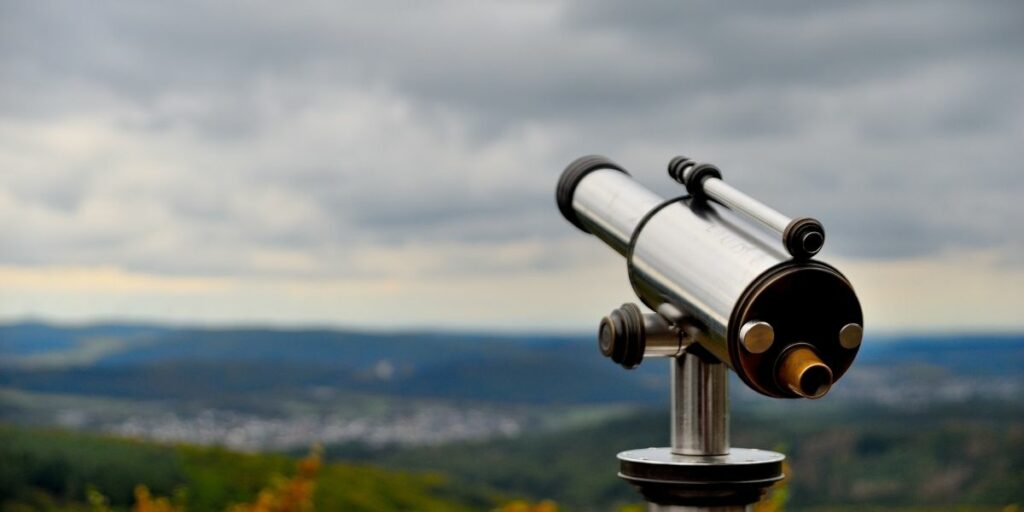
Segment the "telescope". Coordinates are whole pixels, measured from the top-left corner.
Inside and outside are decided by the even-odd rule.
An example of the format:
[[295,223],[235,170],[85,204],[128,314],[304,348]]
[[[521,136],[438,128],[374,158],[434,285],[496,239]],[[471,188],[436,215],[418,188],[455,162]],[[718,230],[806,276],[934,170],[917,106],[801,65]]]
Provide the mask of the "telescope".
[[772,398],[821,399],[851,366],[863,338],[863,315],[851,283],[835,268],[814,258],[826,243],[823,225],[811,217],[790,218],[727,184],[717,166],[680,156],[670,160],[667,174],[686,189],[679,197],[664,199],[633,180],[627,170],[603,156],[584,156],[571,163],[560,176],[555,197],[562,215],[583,232],[594,235],[625,258],[628,278],[637,297],[650,311],[628,302],[601,319],[597,341],[602,354],[629,370],[650,357],[671,357],[671,447],[625,451],[618,454],[620,477],[637,486],[653,510],[747,510],[774,482],[782,479],[783,454],[763,450],[734,448],[729,446],[727,370],[732,369],[747,387]]

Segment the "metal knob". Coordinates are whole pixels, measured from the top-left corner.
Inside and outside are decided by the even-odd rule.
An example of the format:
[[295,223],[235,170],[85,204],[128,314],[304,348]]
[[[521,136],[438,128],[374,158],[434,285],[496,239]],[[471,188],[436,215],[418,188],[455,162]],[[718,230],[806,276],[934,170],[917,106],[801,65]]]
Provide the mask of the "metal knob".
[[683,330],[675,326],[658,313],[643,313],[638,305],[631,303],[627,303],[609,313],[600,323],[598,337],[599,348],[602,354],[628,369],[636,368],[645,357],[675,357],[683,353],[688,340]]
[[643,313],[637,305],[632,303],[626,303],[603,318],[600,322],[598,340],[601,353],[627,369],[632,369],[639,365],[643,358],[646,341]]

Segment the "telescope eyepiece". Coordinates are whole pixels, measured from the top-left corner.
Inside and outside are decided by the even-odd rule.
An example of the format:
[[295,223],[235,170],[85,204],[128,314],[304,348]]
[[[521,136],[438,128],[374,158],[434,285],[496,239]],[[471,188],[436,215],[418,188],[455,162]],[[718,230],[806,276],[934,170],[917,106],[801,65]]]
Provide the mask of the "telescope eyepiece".
[[779,358],[777,373],[777,377],[780,387],[788,389],[800,397],[812,399],[820,398],[827,394],[833,384],[834,378],[832,371],[820,358],[812,345],[800,343],[790,346]]
[[825,239],[824,228],[820,221],[809,217],[795,219],[788,224],[783,232],[783,242],[788,252],[795,257],[801,259],[809,258],[817,254],[823,247]]

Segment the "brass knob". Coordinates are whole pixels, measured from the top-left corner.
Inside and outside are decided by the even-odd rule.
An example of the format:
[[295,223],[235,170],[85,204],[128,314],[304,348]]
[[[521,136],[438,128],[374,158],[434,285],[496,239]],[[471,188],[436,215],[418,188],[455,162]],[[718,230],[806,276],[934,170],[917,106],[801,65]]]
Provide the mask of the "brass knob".
[[777,378],[780,386],[791,391],[801,397],[815,399],[824,396],[830,389],[833,382],[833,374],[831,370],[820,358],[812,346],[807,344],[796,344],[789,347],[780,355],[777,366]]

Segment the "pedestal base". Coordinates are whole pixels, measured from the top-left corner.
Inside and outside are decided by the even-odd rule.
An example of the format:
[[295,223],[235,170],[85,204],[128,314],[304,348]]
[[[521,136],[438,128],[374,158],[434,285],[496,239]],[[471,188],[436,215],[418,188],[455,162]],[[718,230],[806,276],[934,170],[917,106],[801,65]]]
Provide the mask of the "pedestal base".
[[732,507],[749,505],[758,501],[767,488],[784,477],[782,466],[785,456],[779,453],[754,449],[732,448],[726,456],[689,456],[673,454],[668,447],[631,450],[619,453],[620,468],[619,476],[637,487],[647,501],[655,504],[669,506],[712,507]]

